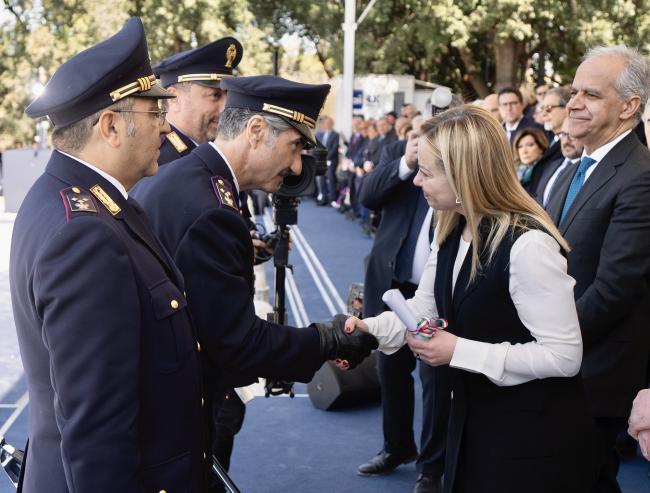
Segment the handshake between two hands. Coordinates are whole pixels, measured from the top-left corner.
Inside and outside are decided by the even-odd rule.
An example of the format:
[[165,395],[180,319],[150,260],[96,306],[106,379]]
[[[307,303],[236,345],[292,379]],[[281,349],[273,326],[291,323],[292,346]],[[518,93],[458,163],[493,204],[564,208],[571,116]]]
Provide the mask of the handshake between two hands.
[[[367,357],[371,351],[378,348],[379,344],[376,338],[369,331],[368,325],[362,320],[356,317],[348,317],[339,314],[335,316],[331,323],[315,323],[321,339],[321,354],[328,360],[333,360],[338,368],[345,370],[352,370]],[[435,366],[447,364],[451,361],[458,337],[444,330],[436,330],[434,336],[429,339],[421,339],[407,333],[406,342],[417,358],[430,365]]]

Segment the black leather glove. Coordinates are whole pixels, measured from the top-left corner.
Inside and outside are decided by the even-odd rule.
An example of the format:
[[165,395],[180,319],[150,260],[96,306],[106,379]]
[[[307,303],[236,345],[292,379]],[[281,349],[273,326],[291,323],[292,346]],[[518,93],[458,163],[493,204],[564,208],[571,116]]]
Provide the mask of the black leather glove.
[[373,335],[358,329],[349,334],[344,331],[344,324],[348,317],[344,315],[337,314],[331,322],[327,323],[318,323],[314,324],[319,333],[321,354],[324,359],[329,360],[340,359],[348,361],[350,370],[354,368],[370,355],[370,352],[378,347],[378,341]]

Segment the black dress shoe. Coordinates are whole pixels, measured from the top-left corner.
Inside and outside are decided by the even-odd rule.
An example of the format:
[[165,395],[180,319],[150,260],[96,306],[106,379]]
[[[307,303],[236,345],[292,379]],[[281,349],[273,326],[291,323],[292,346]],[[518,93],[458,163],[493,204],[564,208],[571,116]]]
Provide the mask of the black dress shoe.
[[426,474],[419,474],[414,488],[413,493],[441,493],[442,489],[441,478],[434,476]]
[[418,458],[418,454],[415,450],[407,454],[396,454],[382,451],[366,463],[359,466],[358,469],[358,474],[364,476],[371,476],[389,473],[402,464],[406,464],[414,461]]

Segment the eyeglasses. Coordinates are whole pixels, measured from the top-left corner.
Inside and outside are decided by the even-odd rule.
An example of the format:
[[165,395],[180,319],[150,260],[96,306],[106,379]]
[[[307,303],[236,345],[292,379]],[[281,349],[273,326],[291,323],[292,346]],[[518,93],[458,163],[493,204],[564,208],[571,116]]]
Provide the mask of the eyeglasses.
[[565,132],[559,132],[557,135],[558,138],[560,139],[564,139],[570,137],[569,133]]
[[165,121],[168,111],[160,109],[154,110],[132,110],[120,109],[110,110],[117,113],[144,113],[155,114],[161,124]]
[[561,104],[559,105],[544,105],[540,106],[540,110],[546,113],[549,113],[555,108],[565,107],[566,106]]

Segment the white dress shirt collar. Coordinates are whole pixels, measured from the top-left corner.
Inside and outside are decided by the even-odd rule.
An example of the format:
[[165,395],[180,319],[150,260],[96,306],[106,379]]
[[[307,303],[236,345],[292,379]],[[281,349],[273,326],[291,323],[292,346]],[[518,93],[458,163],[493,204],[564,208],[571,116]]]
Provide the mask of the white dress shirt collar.
[[629,131],[624,132],[609,142],[605,144],[598,148],[589,155],[587,155],[586,150],[583,150],[582,157],[591,157],[596,162],[591,166],[589,167],[585,174],[585,181],[589,178],[594,171],[598,165],[613,148],[623,139],[629,134],[631,133],[632,129],[627,130]]
[[121,194],[125,199],[128,199],[128,194],[124,186],[115,178],[104,171],[89,163],[79,158],[57,149],[57,153],[58,152],[84,165],[92,170],[104,178],[112,184]]
[[514,124],[510,125],[506,123],[504,123],[505,127],[505,130],[508,132],[513,132],[517,130],[518,126],[523,119],[523,115],[519,120],[517,120]]
[[238,181],[235,173],[227,158],[226,157],[220,150],[213,141],[209,141],[210,144],[216,151],[219,154],[226,164],[232,176],[234,185],[235,185],[237,195],[239,195],[240,191]]
[[630,133],[631,133],[632,129],[629,130],[621,134],[609,142],[605,144],[598,148],[589,155],[587,154],[586,150],[583,150],[582,158],[588,156],[595,160],[597,164],[608,154],[611,149]]

